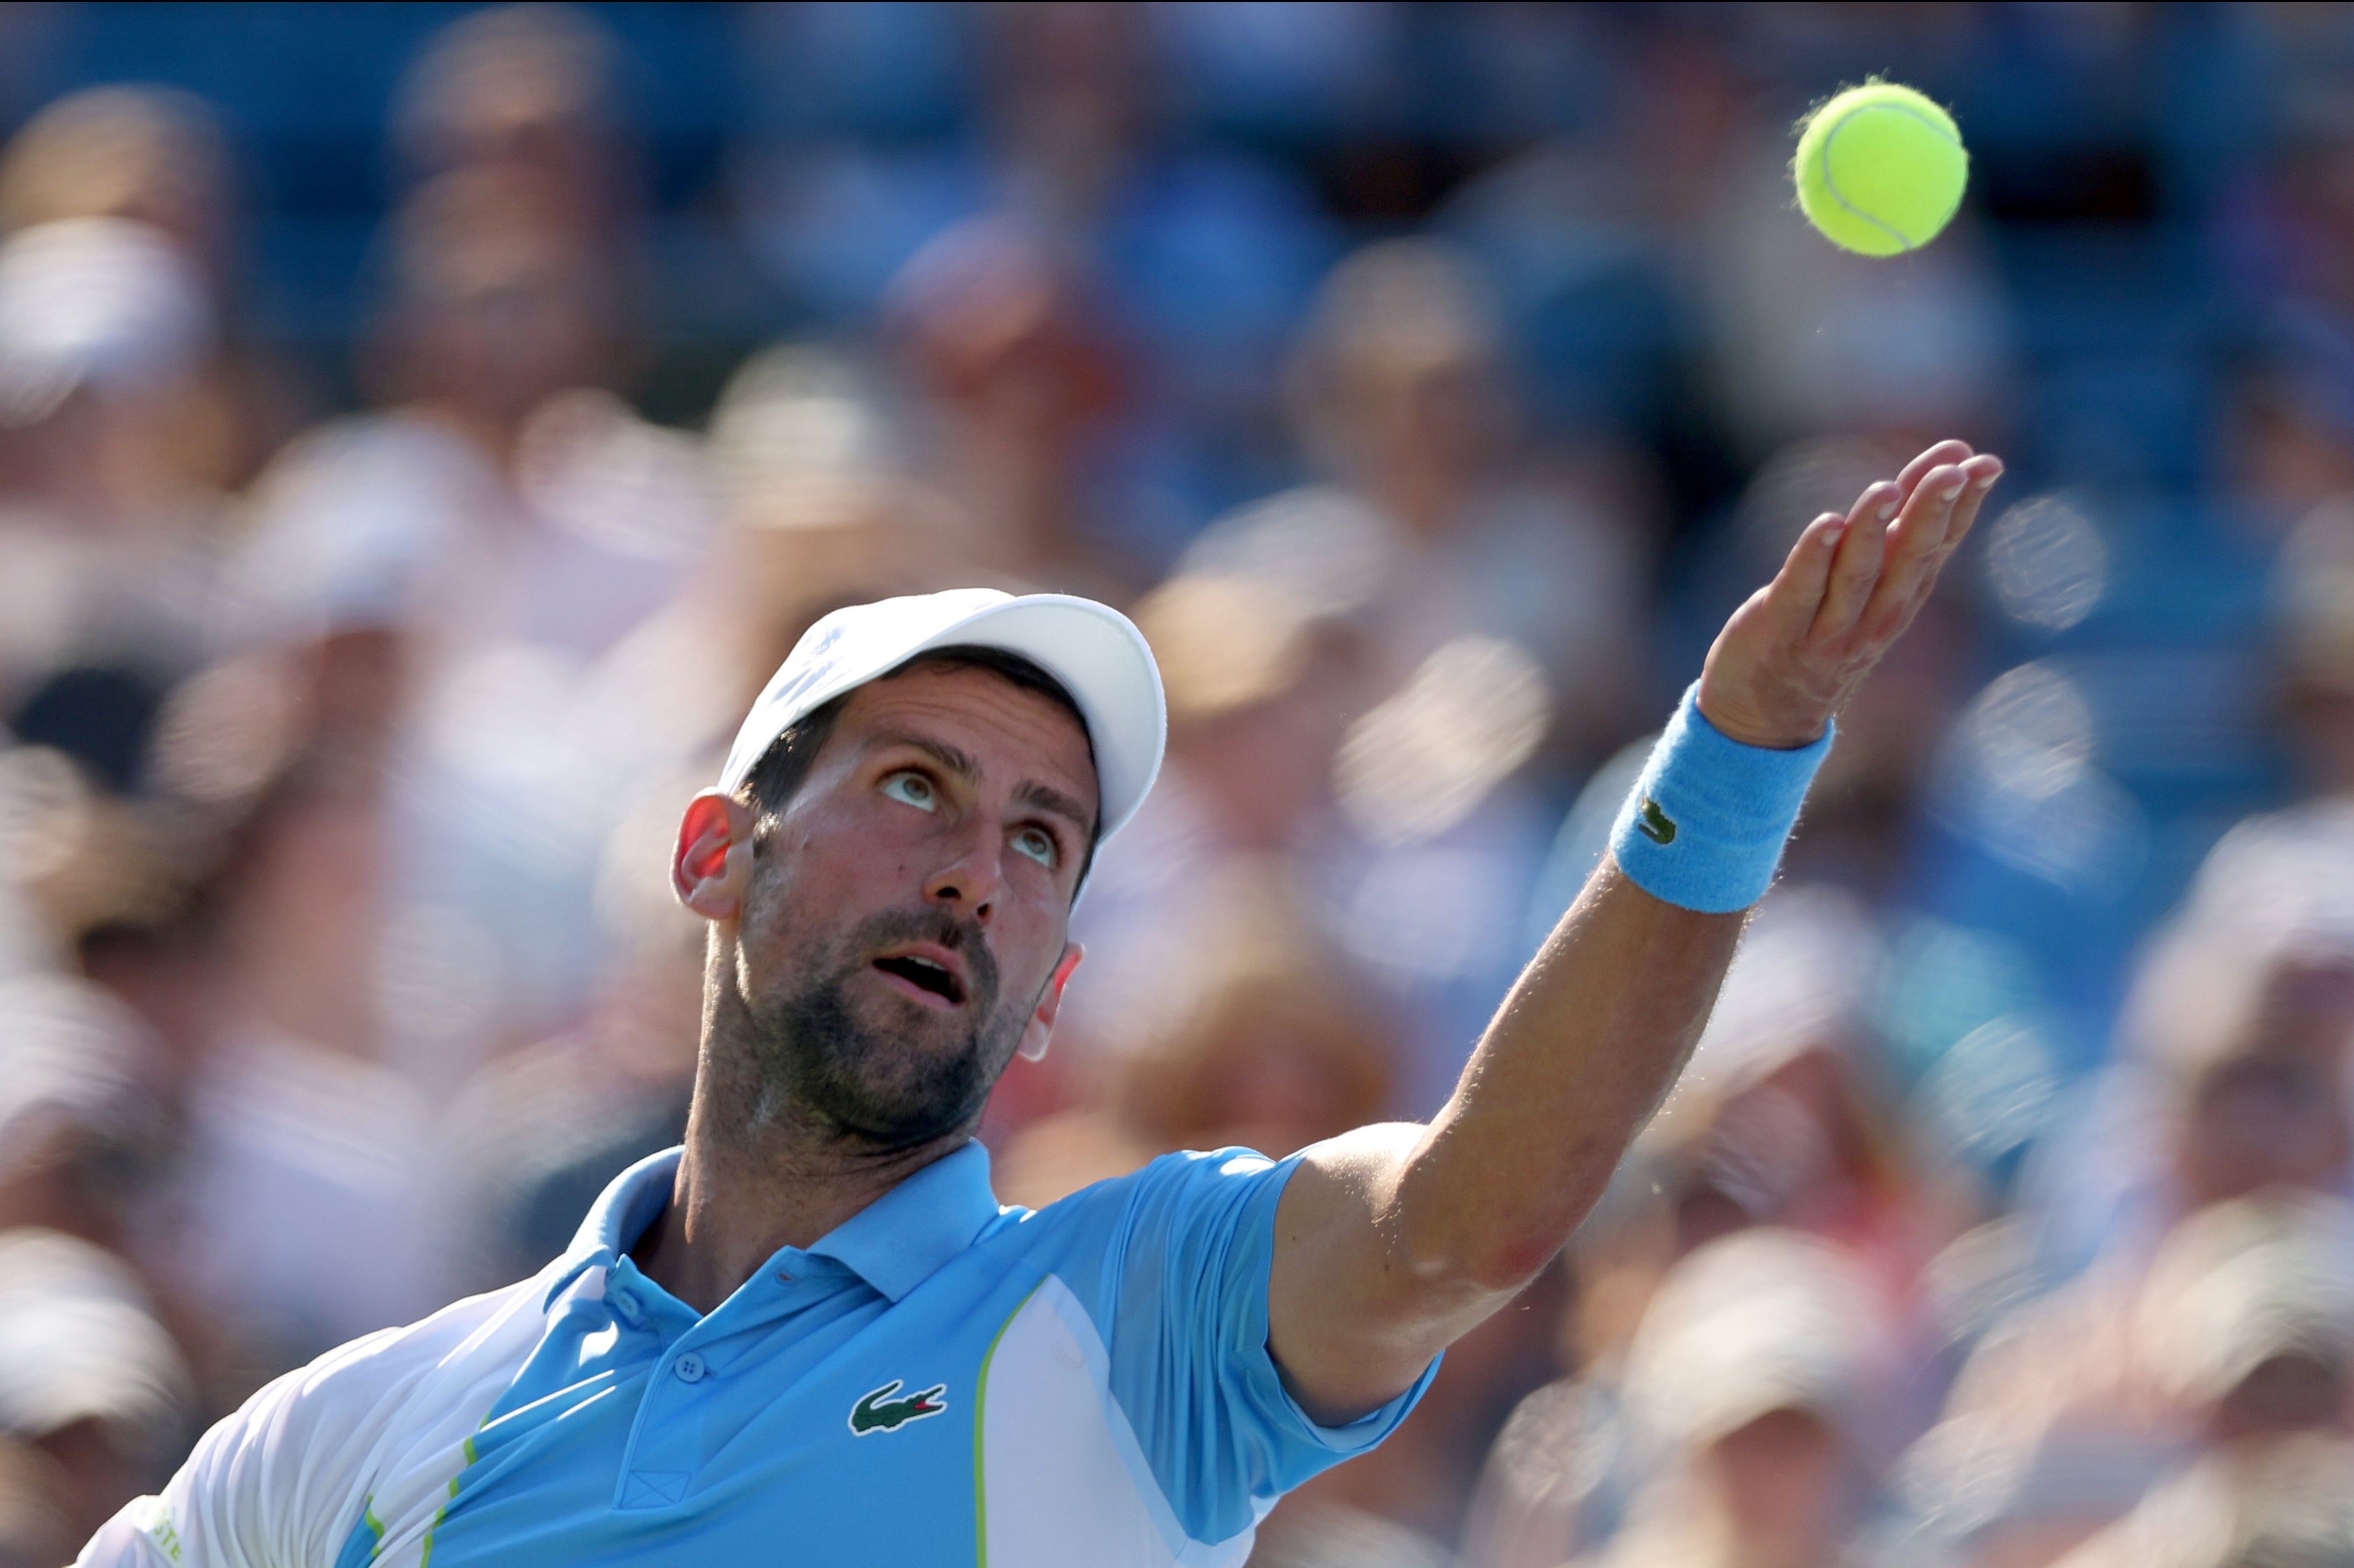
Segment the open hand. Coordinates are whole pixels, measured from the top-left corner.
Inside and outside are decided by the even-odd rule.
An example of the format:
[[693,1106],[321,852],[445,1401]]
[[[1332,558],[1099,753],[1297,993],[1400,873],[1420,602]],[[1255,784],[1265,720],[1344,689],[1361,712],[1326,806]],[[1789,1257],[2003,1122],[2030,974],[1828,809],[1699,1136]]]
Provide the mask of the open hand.
[[1707,655],[1697,699],[1701,712],[1720,732],[1749,745],[1792,749],[1813,742],[1925,603],[1945,564],[1971,529],[1986,495],[2004,471],[2000,460],[1951,439],[1932,446],[1908,463],[1896,479],[1870,485],[1845,516],[1829,512],[1807,526],[1775,578],[1751,597],[1731,618]]

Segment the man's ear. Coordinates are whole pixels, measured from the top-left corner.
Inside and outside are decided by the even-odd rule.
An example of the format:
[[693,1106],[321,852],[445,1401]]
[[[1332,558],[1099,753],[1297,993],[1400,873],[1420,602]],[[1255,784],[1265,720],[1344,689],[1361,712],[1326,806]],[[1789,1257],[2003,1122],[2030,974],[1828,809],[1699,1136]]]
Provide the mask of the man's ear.
[[682,820],[672,867],[673,895],[688,909],[710,921],[732,920],[739,916],[752,866],[755,817],[750,809],[732,796],[716,789],[706,789],[693,799]]
[[1032,1019],[1028,1021],[1017,1051],[1023,1058],[1035,1062],[1043,1059],[1047,1052],[1051,1030],[1058,1012],[1064,991],[1084,955],[1084,948],[1077,943],[1068,943],[1053,973]]

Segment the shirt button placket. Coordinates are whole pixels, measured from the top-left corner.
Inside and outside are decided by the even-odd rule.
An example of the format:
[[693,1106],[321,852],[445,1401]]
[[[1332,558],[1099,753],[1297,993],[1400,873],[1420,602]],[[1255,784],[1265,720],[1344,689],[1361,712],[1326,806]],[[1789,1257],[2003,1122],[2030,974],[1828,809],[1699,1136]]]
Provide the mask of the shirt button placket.
[[[677,1505],[684,1499],[698,1463],[701,1424],[696,1412],[704,1403],[700,1387],[688,1393],[672,1383],[695,1386],[715,1376],[716,1370],[699,1351],[678,1349],[673,1339],[651,1366],[652,1379],[645,1392],[643,1415],[624,1448],[622,1478],[614,1505],[622,1510],[660,1509]],[[647,1329],[661,1333],[663,1327],[641,1305],[641,1319]]]

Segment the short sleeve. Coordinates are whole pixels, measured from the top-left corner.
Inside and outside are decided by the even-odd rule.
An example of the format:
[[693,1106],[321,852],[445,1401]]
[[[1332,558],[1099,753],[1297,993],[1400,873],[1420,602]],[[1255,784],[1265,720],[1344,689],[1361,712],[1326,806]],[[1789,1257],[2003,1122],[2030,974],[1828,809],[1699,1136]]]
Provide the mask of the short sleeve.
[[1317,1425],[1286,1390],[1268,1348],[1268,1291],[1278,1205],[1298,1157],[1276,1162],[1245,1149],[1165,1156],[1136,1176],[1099,1285],[1111,1321],[1104,1323],[1113,1393],[1188,1535],[1205,1542],[1225,1540],[1252,1527],[1280,1496],[1331,1466],[1372,1447],[1392,1432],[1426,1389],[1437,1361],[1407,1393],[1357,1421],[1335,1428]]
[[[352,1484],[364,1450],[321,1423],[323,1401],[307,1395],[321,1383],[323,1362],[284,1375],[254,1394],[244,1406],[212,1427],[160,1494],[134,1499],[107,1522],[76,1561],[89,1568],[156,1568],[168,1563],[191,1568],[292,1568],[299,1563],[331,1562],[349,1522]],[[363,1354],[386,1334],[355,1343],[334,1356]]]
[[208,1431],[160,1494],[134,1499],[101,1528],[76,1561],[89,1568],[323,1568],[352,1560],[355,1538],[366,1537],[368,1557],[390,1564],[421,1561],[429,1527],[464,1461],[464,1444],[539,1335],[543,1279],[452,1304],[420,1323],[366,1335],[275,1380]]

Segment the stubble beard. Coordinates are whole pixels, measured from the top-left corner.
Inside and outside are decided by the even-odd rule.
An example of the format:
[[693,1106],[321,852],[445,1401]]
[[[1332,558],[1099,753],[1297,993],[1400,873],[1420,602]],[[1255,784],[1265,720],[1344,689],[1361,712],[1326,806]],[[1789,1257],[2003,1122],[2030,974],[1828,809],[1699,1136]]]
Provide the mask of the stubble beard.
[[[801,990],[773,1000],[745,999],[758,1096],[748,1118],[755,1127],[788,1116],[807,1119],[830,1135],[883,1154],[917,1147],[943,1136],[977,1116],[1018,1042],[1024,1016],[1021,1009],[1001,1007],[999,970],[978,928],[940,912],[888,912],[868,918],[811,957],[816,978]],[[863,1006],[854,1001],[850,984],[868,970],[872,953],[905,941],[931,941],[963,956],[967,971],[962,1018],[942,1015],[915,1001],[885,997]]]

